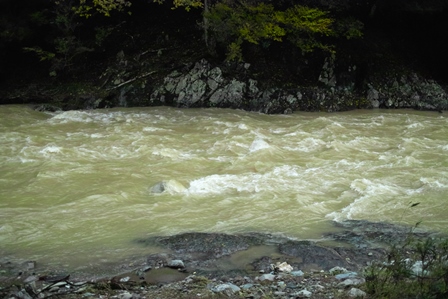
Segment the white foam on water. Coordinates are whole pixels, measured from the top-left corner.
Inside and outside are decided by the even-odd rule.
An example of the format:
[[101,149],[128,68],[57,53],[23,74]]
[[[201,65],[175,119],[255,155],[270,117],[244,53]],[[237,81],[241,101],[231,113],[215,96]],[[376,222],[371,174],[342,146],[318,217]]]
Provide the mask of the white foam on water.
[[423,162],[411,156],[407,156],[403,158],[398,160],[397,165],[398,167],[399,165],[412,166],[420,165],[424,164]]
[[55,145],[47,145],[47,146],[43,148],[43,149],[38,152],[42,154],[45,156],[51,156],[53,154],[57,154],[61,153],[62,149],[63,148]]
[[54,122],[55,120],[59,123],[78,122],[80,122],[89,123],[94,121],[90,114],[84,111],[72,110],[59,113],[58,113],[49,120]]
[[102,138],[106,137],[104,134],[100,133],[94,133],[89,136],[94,139],[100,138]]
[[448,178],[440,178],[426,177],[422,177],[421,176],[420,181],[431,188],[438,189],[448,189]]
[[424,125],[418,122],[414,123],[412,123],[406,126],[406,129],[417,129],[424,128]]
[[142,131],[147,132],[168,132],[173,130],[164,129],[166,128],[150,127],[144,127],[142,130]]
[[363,161],[352,162],[347,160],[348,159],[342,159],[335,163],[336,168],[340,169],[344,168],[345,169],[356,169],[361,168],[365,166],[367,162]]
[[191,159],[195,157],[196,156],[192,154],[187,152],[182,152],[176,149],[170,148],[164,148],[160,149],[156,149],[152,151],[153,156],[154,155],[172,159],[175,160],[186,160]]
[[[391,203],[397,198],[406,198],[413,194],[422,192],[419,189],[411,191],[409,188],[400,186],[390,182],[382,180],[356,179],[351,183],[350,188],[353,192],[344,192],[341,196],[340,200],[350,200],[350,203],[339,211],[335,211],[327,214],[325,217],[336,221],[340,221],[350,219],[362,219],[366,213],[374,213],[378,214],[381,210],[390,208]],[[372,211],[370,207],[376,207],[377,211]],[[403,200],[401,200],[400,205],[401,205]]]
[[190,182],[190,186],[188,190],[189,195],[200,194],[220,194],[236,192],[256,193],[261,192],[275,192],[279,190],[283,192],[286,190],[297,190],[298,187],[306,185],[306,183],[302,181],[302,185],[297,185],[294,181],[300,182],[302,175],[296,167],[285,165],[286,166],[276,167],[270,171],[262,174],[258,173],[226,174],[215,174],[197,179]]
[[251,145],[250,144],[249,150],[251,153],[254,152],[261,150],[270,148],[271,146],[263,139],[258,137],[256,138],[255,138]]
[[311,137],[308,137],[296,143],[296,146],[288,146],[282,147],[285,149],[290,151],[311,152],[317,151],[321,150],[326,147],[326,142],[320,139],[315,138]]
[[23,163],[30,163],[39,161],[40,160],[34,159],[29,159],[21,157],[19,157],[20,162]]
[[51,123],[68,123],[72,122],[89,123],[95,122],[107,124],[120,124],[127,125],[132,124],[139,121],[147,120],[151,119],[152,123],[164,118],[158,116],[147,113],[125,113],[120,111],[108,112],[100,110],[89,111],[71,110],[58,113],[48,120],[50,124]]
[[188,189],[189,194],[220,194],[235,191],[241,192],[246,191],[251,192],[255,192],[258,190],[257,181],[259,181],[261,175],[245,175],[247,176],[225,174],[219,175],[216,174],[195,180],[190,182],[190,186]]

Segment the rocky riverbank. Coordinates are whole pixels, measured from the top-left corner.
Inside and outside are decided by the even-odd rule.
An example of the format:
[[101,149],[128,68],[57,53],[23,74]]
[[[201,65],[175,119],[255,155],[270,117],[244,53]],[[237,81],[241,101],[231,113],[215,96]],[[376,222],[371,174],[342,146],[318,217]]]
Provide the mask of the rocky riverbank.
[[[294,240],[280,236],[265,234],[252,234],[232,235],[213,233],[188,233],[171,236],[134,240],[135,246],[154,245],[161,247],[161,252],[144,257],[136,257],[120,262],[107,269],[100,269],[95,273],[69,273],[56,269],[51,269],[34,261],[17,264],[2,259],[0,266],[0,293],[3,298],[139,298],[348,298],[365,297],[364,286],[365,279],[363,269],[371,263],[385,259],[387,244],[403,241],[411,235],[409,228],[386,224],[361,221],[350,221],[338,224],[341,229],[327,235],[320,241]],[[426,237],[430,233],[413,231],[412,236],[417,238]]]
[[[138,66],[132,66],[135,58],[118,55],[117,65],[108,69],[102,76],[107,78],[100,87],[85,85],[68,94],[64,91],[54,91],[50,89],[28,90],[20,95],[12,93],[1,101],[5,103],[30,102],[51,104],[44,107],[38,104],[37,109],[61,109],[65,110],[76,109],[92,109],[113,107],[168,106],[183,108],[208,108],[213,107],[238,109],[269,114],[289,114],[295,111],[318,111],[333,112],[372,108],[399,109],[407,108],[442,112],[448,109],[448,90],[434,80],[429,80],[408,69],[393,70],[384,74],[379,72],[372,75],[361,88],[355,88],[358,73],[356,65],[347,65],[345,72],[338,74],[335,69],[337,64],[333,58],[327,59],[321,69],[318,84],[306,86],[276,87],[262,87],[263,83],[252,78],[250,70],[252,66],[248,63],[232,66],[232,71],[227,70],[228,66],[213,64],[205,59],[187,63],[164,76],[157,74],[157,78],[151,79],[154,72],[142,73]],[[343,80],[342,84],[337,84],[338,80]],[[57,89],[65,89],[64,84]],[[35,97],[35,93],[41,94]]]

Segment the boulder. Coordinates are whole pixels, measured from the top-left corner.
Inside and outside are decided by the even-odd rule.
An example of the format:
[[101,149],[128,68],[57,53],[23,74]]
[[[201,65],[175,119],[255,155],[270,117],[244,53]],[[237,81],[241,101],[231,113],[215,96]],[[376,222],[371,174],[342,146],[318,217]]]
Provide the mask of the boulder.
[[149,188],[150,193],[157,193],[155,194],[167,192],[171,194],[181,193],[186,191],[187,190],[185,186],[184,186],[179,182],[175,180],[169,180],[165,181],[162,181],[156,184]]

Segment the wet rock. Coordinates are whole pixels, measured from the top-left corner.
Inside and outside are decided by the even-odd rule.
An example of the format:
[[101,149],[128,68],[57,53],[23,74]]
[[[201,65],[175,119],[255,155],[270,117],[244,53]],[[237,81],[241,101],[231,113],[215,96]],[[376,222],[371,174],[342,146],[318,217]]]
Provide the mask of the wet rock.
[[217,258],[234,253],[239,251],[248,249],[250,246],[262,244],[263,240],[259,235],[237,235],[197,233],[186,233],[173,236],[156,238],[152,240],[157,244],[161,245],[170,249],[177,253],[183,254],[188,253],[195,253],[204,255],[210,258]]
[[134,272],[137,276],[142,277],[144,276],[146,272],[150,271],[152,268],[153,267],[149,265],[145,265],[147,266],[144,266],[134,271]]
[[175,180],[166,180],[168,181],[163,181],[158,183],[151,187],[150,187],[149,191],[152,193],[160,193],[167,192],[171,194],[180,193],[185,192],[186,190],[185,186],[184,186],[179,182]]
[[281,262],[278,262],[274,265],[272,265],[273,270],[276,272],[283,272],[290,273],[293,269],[293,267],[287,263],[285,262],[279,263]]
[[162,253],[158,254],[153,254],[147,257],[147,264],[146,268],[150,267],[152,269],[158,269],[164,267],[165,267],[168,265],[168,261],[174,259],[174,256],[170,254]]
[[312,266],[319,265],[320,268],[325,269],[329,269],[336,266],[343,265],[348,265],[347,261],[339,254],[334,250],[330,248],[320,246],[312,242],[308,241],[289,241],[279,245],[279,249],[280,253],[290,256],[296,257],[301,259],[301,262],[297,262],[293,263],[294,267],[299,268],[308,268]]
[[167,267],[173,268],[176,269],[180,269],[185,268],[185,266],[182,260],[172,260],[167,263]]
[[53,283],[62,282],[60,281],[65,281],[69,280],[70,276],[70,274],[62,274],[58,275],[51,275],[43,277],[43,280],[47,282]]
[[[344,231],[325,234],[324,236],[335,240],[339,242],[342,242],[354,245],[358,248],[374,248],[401,243],[409,237],[411,231],[410,227],[396,225],[380,222],[373,222],[361,220],[346,220],[348,221],[334,222],[334,226],[345,229]],[[412,237],[418,239],[428,237],[431,233],[418,229],[412,230]]]

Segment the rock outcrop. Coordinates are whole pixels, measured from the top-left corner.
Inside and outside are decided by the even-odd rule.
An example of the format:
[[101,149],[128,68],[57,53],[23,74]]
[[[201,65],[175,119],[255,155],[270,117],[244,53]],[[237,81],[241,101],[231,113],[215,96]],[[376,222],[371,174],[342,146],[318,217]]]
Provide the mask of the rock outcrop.
[[[292,89],[273,88],[262,90],[257,86],[258,81],[251,79],[240,80],[233,78],[225,78],[221,69],[212,65],[204,59],[196,63],[185,74],[175,70],[165,78],[163,83],[154,90],[150,97],[150,105],[168,105],[178,107],[216,107],[241,109],[271,114],[290,113],[297,110],[304,111],[343,111],[358,108],[411,108],[429,110],[448,110],[448,93],[437,82],[425,79],[414,73],[404,74],[399,77],[387,77],[369,82],[366,90],[355,90],[353,81],[345,81],[343,86],[337,84],[338,79],[334,71],[334,58],[330,58],[325,61],[319,80],[322,84],[321,86],[308,87],[299,87]],[[349,67],[348,73],[353,72],[357,66]]]

